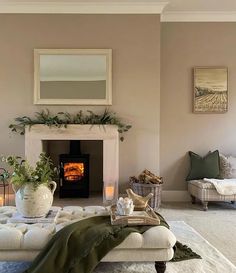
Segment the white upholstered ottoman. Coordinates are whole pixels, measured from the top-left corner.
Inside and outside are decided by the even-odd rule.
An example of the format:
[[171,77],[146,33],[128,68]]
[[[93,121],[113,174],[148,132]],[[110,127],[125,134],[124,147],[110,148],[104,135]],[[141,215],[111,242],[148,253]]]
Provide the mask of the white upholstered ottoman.
[[203,205],[203,210],[206,211],[208,210],[208,202],[213,201],[222,201],[226,202],[226,201],[234,203],[236,200],[236,194],[232,195],[221,195],[217,192],[215,187],[212,183],[204,181],[203,179],[198,179],[200,180],[192,180],[188,181],[188,191],[191,195],[192,203],[195,204],[196,200],[197,199],[201,201]]
[[[108,215],[109,211],[107,207],[95,206],[81,207],[77,206],[67,206],[62,209],[55,224],[16,224],[8,223],[9,219],[16,210],[16,207],[0,207],[0,261],[32,261],[53,235],[56,232],[65,226],[73,222],[89,217],[97,215]],[[132,233],[117,247],[108,253],[102,260],[104,262],[120,262],[124,261],[144,262],[151,261],[155,262],[155,266],[158,273],[161,273],[165,271],[165,262],[171,260],[174,254],[173,247],[176,242],[176,238],[170,230],[162,226],[156,226],[151,228],[142,234],[136,233]]]

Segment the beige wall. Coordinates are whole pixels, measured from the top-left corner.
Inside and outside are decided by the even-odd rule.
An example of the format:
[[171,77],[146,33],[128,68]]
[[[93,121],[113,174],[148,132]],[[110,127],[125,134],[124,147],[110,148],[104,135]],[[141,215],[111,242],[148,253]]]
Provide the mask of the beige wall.
[[16,116],[29,115],[38,110],[46,107],[53,111],[65,111],[72,112],[81,109],[101,110],[105,107],[53,106],[37,107],[32,104],[33,98],[33,48],[113,48],[113,102],[112,109],[133,125],[132,130],[126,135],[125,142],[120,144],[120,183],[124,184],[130,175],[135,175],[142,171],[145,167],[155,172],[159,171],[159,118],[160,51],[160,27],[159,16],[155,15],[0,15],[0,114],[1,118],[0,127],[0,153],[24,155],[24,137],[10,133],[8,126]]
[[[189,166],[189,159],[186,153],[191,150],[202,155],[206,154],[210,150],[218,149],[223,153],[236,155],[236,92],[235,88],[236,84],[236,56],[235,52],[236,42],[236,23],[162,23],[161,48],[161,138],[160,162],[161,172],[165,179],[165,189],[170,190],[186,190],[186,185],[185,178],[188,172]],[[192,114],[192,107],[193,77],[193,66],[227,66],[229,69],[229,111],[225,114]]]

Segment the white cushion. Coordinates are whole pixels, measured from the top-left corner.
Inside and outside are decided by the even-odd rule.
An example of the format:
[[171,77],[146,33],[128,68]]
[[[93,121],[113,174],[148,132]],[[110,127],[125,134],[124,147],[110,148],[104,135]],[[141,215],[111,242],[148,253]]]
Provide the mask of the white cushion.
[[53,235],[50,231],[50,230],[43,228],[36,227],[29,230],[28,231],[24,236],[23,244],[22,245],[22,249],[42,249],[51,238]]
[[163,226],[154,226],[156,227],[152,227],[142,234],[138,233],[132,233],[115,249],[128,249],[139,248],[160,249],[164,249],[171,248],[175,245],[176,241],[176,239],[172,232],[170,230]]
[[21,247],[21,242],[23,235],[22,237],[22,232],[16,228],[12,227],[9,227],[3,228],[1,226],[0,231],[0,248],[5,250],[6,249],[20,249]]
[[120,245],[115,248],[117,249],[121,249],[132,248],[130,249],[137,248],[141,248],[143,244],[143,235],[139,233],[135,232],[128,235],[128,236]]
[[200,180],[192,180],[188,181],[188,185],[189,184],[193,185],[199,188],[200,189],[211,189],[215,190],[215,186],[212,183],[204,181],[203,179],[198,179]]
[[163,226],[157,226],[149,229],[143,234],[143,239],[144,237],[142,248],[161,248],[165,249],[167,248],[171,248],[175,245],[176,241],[176,239],[172,232],[170,230]]
[[[109,252],[101,261],[104,262],[128,262],[130,261],[135,262],[133,261],[142,262],[164,261],[168,261],[173,258],[174,252],[173,248],[163,249],[144,249],[140,248],[142,249],[115,249]],[[180,273],[179,270],[178,273]]]

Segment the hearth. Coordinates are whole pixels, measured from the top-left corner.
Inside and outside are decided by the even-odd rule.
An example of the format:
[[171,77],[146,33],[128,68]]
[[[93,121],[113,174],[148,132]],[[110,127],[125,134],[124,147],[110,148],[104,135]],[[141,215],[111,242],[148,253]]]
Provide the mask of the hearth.
[[60,198],[71,197],[84,197],[89,198],[89,154],[81,154],[80,147],[80,141],[71,140],[70,145],[70,154],[63,154],[59,155],[60,173],[59,177],[60,181],[59,186],[59,192]]

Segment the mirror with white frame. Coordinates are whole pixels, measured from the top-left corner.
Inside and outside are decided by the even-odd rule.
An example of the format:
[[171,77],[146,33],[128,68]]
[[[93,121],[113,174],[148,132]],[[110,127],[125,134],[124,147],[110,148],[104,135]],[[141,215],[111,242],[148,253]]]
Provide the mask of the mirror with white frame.
[[34,49],[34,104],[49,105],[112,105],[112,49]]

